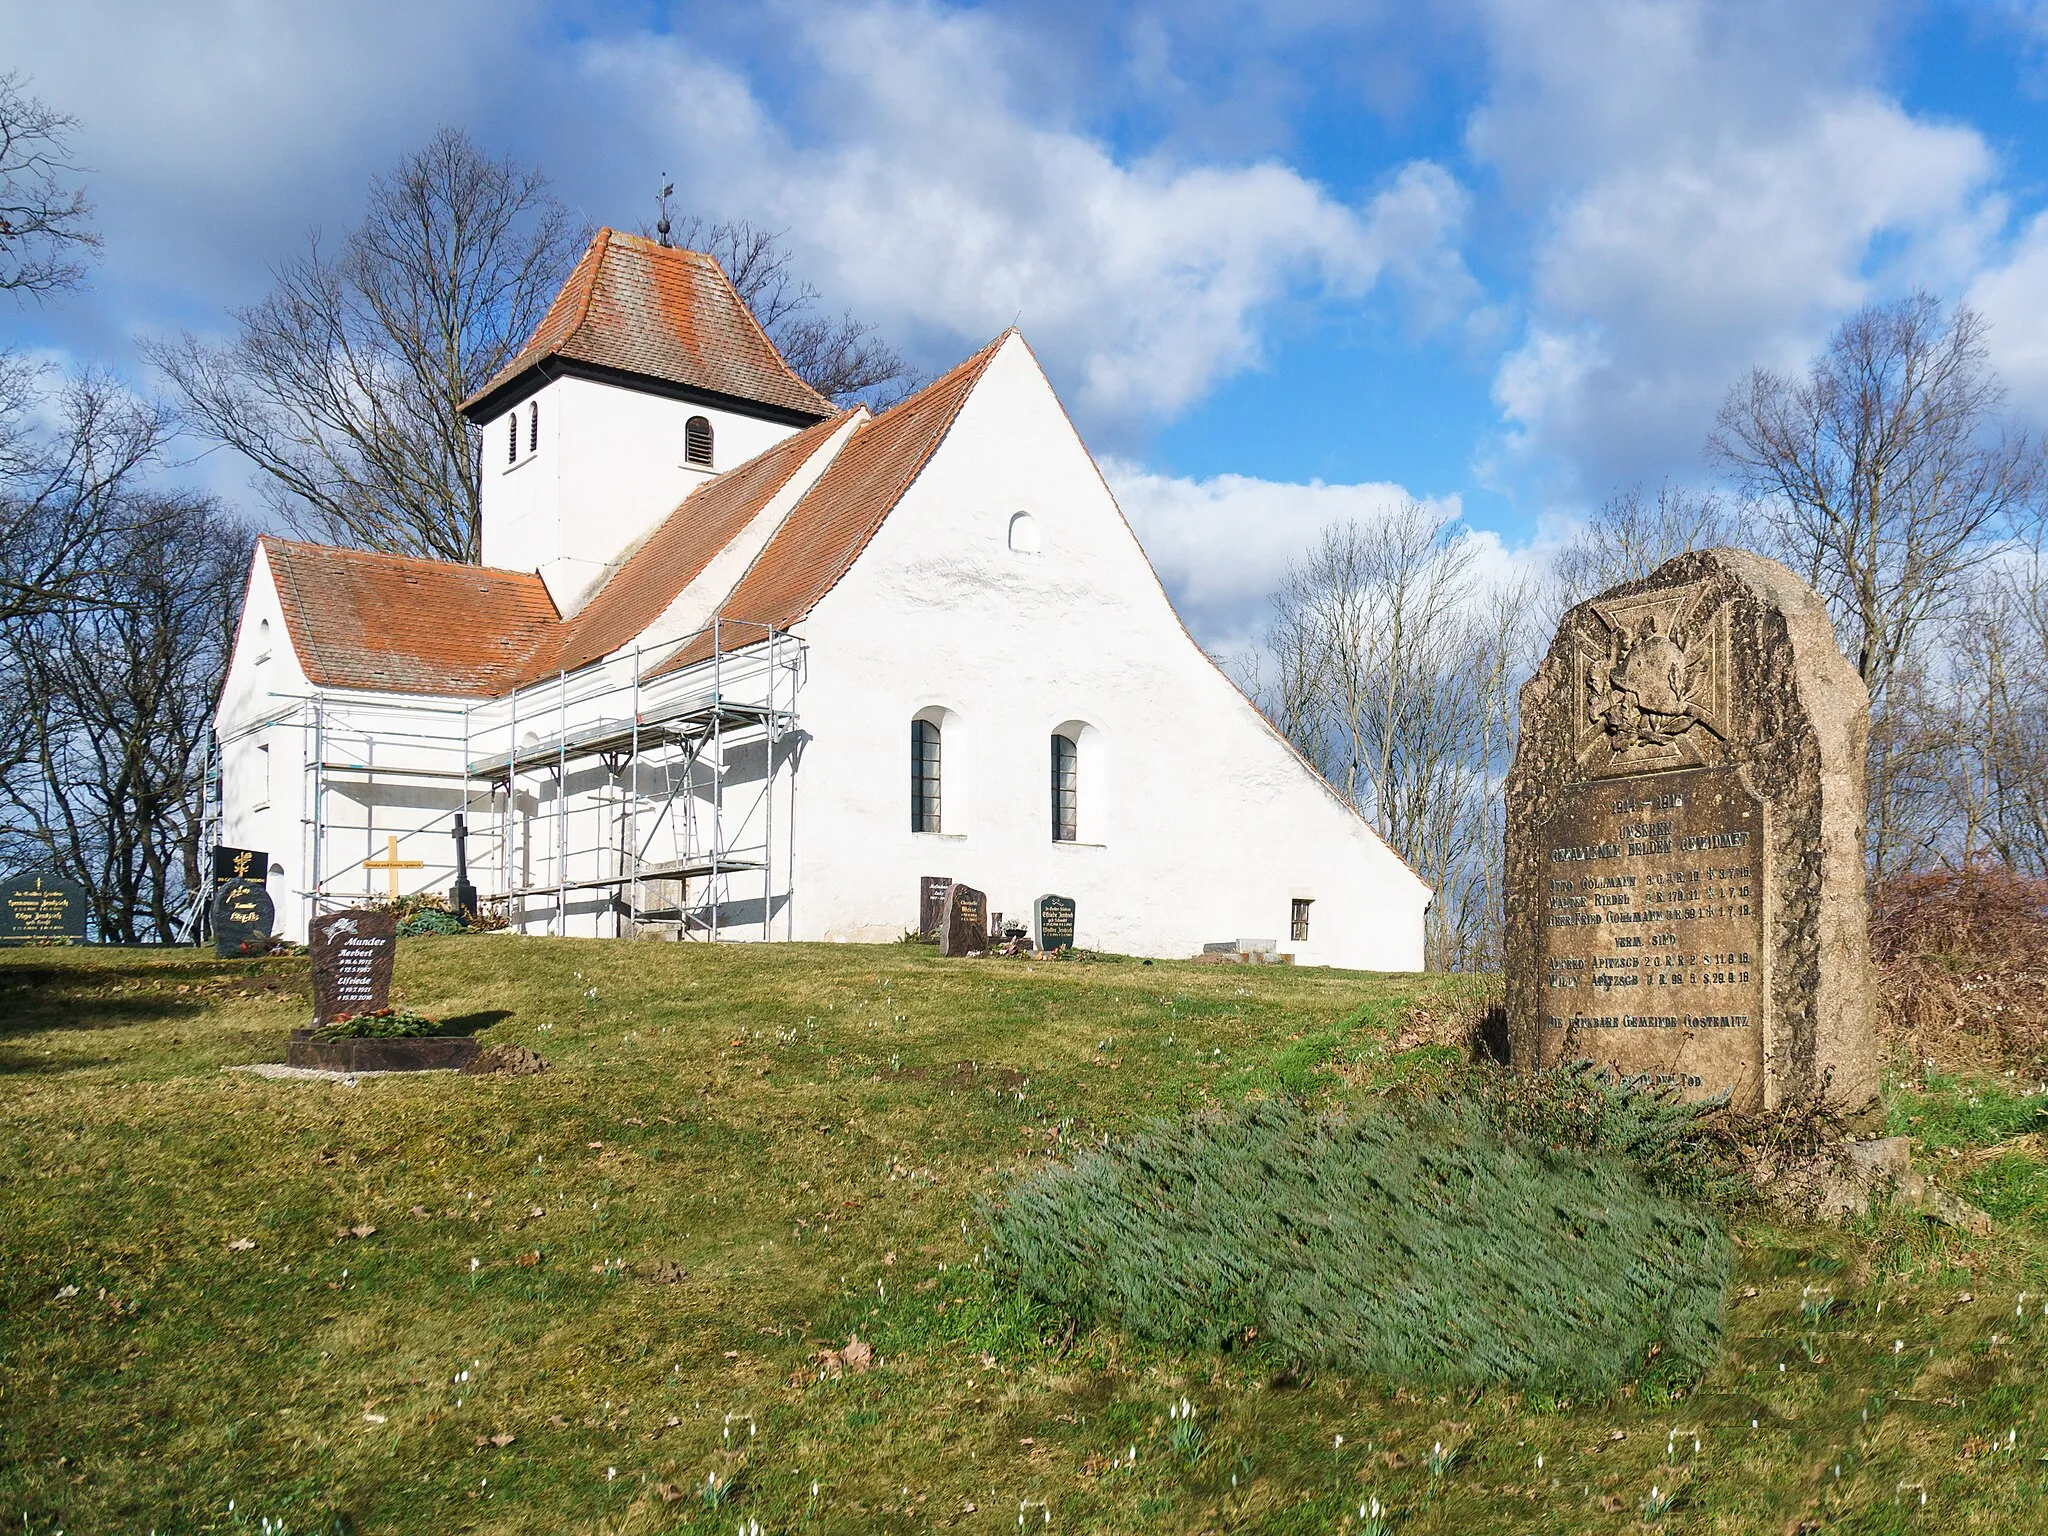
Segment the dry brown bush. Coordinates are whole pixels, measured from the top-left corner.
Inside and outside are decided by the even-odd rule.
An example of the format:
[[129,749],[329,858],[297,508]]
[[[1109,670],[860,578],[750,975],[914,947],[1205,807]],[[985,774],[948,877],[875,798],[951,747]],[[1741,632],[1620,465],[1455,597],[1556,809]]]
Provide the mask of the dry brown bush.
[[1878,977],[1880,1022],[1891,1045],[1912,1051],[1916,1063],[1948,1068],[1997,1064],[2036,1073],[2048,1070],[2048,882],[2025,879],[2000,866],[1978,865],[1967,869],[1896,876],[1874,884],[1871,895],[1871,941]]

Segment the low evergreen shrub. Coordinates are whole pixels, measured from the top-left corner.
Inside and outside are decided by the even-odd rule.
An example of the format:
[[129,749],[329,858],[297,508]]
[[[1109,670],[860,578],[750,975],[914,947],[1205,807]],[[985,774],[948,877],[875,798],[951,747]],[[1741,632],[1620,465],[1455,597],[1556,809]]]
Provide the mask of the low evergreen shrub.
[[1172,1347],[1235,1348],[1255,1339],[1296,1361],[1417,1382],[1473,1386],[1499,1382],[1560,1393],[1601,1392],[1654,1366],[1661,1378],[1696,1378],[1716,1354],[1732,1248],[1712,1212],[1658,1189],[1620,1158],[1502,1136],[1479,1104],[1442,1097],[1364,1117],[1320,1116],[1292,1101],[1274,1101],[1150,1130],[1021,1179],[987,1207],[997,1257],[1024,1292],[1084,1323],[1104,1322]]
[[1497,1136],[1509,1142],[1532,1142],[1551,1151],[1573,1151],[1616,1158],[1634,1168],[1653,1187],[1677,1198],[1737,1209],[1755,1197],[1755,1185],[1740,1153],[1745,1129],[1726,1114],[1727,1095],[1690,1103],[1667,1091],[1638,1089],[1583,1060],[1534,1071],[1510,1072],[1488,1068],[1472,1073],[1465,1083],[1479,1112]]
[[411,1010],[387,1008],[354,1015],[342,1015],[310,1032],[311,1038],[322,1041],[353,1039],[390,1039],[430,1037],[440,1033],[439,1022]]

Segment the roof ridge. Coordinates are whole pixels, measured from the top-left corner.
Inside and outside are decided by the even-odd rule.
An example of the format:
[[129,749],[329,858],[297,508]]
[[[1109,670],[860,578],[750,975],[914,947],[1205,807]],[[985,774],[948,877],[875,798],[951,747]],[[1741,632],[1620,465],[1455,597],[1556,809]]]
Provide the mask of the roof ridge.
[[[857,562],[948,437],[981,374],[1013,334],[1012,327],[898,405],[858,426],[824,471],[800,497],[783,524],[749,564],[715,612],[714,618],[788,628],[806,618]],[[914,426],[926,436],[912,459],[898,466],[887,461],[860,463],[864,444],[879,444],[875,453],[887,453],[890,433],[905,430],[905,419],[932,396],[950,388],[958,392],[941,417]],[[886,500],[870,511],[846,518],[836,534],[833,525],[837,507],[856,500],[858,491],[879,486],[886,489]],[[702,648],[703,634],[687,640],[649,675],[658,676],[692,664]],[[775,572],[793,567],[801,572],[808,562],[819,574],[798,577],[774,590]],[[749,593],[746,588],[759,574],[769,591]],[[842,473],[864,477],[849,486],[832,478]],[[802,524],[807,509],[818,511],[808,528]]]
[[516,568],[485,565],[479,562],[453,561],[430,557],[289,538],[271,532],[258,535],[258,543],[280,549],[313,551],[324,557],[336,556],[378,562],[402,563],[420,566],[439,572],[466,571],[497,577],[508,577],[521,580],[542,581],[537,573]]

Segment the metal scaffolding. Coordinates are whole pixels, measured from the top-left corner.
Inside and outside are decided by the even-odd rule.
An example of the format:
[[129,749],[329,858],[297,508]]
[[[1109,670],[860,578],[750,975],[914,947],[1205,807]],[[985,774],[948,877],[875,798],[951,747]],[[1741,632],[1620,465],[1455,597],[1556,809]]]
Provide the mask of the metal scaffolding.
[[[787,630],[720,619],[682,645],[707,651],[687,668],[654,677],[643,651],[613,658],[493,700],[453,705],[317,693],[271,724],[295,721],[311,740],[306,757],[307,891],[315,911],[361,899],[336,884],[372,863],[376,836],[452,830],[455,815],[464,815],[474,844],[496,852],[473,877],[484,903],[502,903],[515,929],[545,920],[549,932],[568,932],[571,899],[608,890],[615,937],[658,923],[679,937],[715,940],[732,930],[758,928],[761,938],[793,938],[794,847],[789,815],[778,825],[777,797],[793,808],[799,743],[797,703],[806,647]],[[402,826],[379,826],[373,784],[459,785],[447,808]],[[345,787],[364,806],[363,824],[339,825],[329,811],[329,796]],[[331,847],[340,832],[362,834],[364,853],[346,860]],[[759,924],[728,915],[750,899],[758,878]],[[418,760],[439,751],[449,766],[436,767]],[[378,745],[402,749],[379,762]],[[680,649],[664,644],[656,661]]]

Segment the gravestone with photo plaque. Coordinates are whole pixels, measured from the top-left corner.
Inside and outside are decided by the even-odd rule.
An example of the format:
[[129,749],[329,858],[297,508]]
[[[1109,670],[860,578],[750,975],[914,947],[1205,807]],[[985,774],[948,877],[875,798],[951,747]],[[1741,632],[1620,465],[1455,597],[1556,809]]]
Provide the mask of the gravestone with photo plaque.
[[1740,1113],[1820,1099],[1854,1119],[1876,1104],[1877,1073],[1862,837],[1869,695],[1836,645],[1823,601],[1784,566],[1741,550],[1693,552],[1571,609],[1521,700],[1520,736],[1506,790],[1507,958],[1511,1060],[1522,1069],[1584,1059],[1620,1076],[1701,1099],[1725,1093]]

